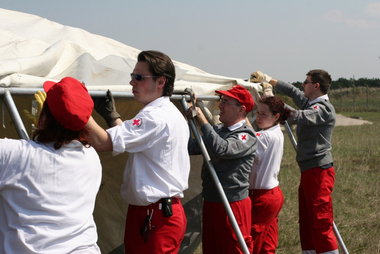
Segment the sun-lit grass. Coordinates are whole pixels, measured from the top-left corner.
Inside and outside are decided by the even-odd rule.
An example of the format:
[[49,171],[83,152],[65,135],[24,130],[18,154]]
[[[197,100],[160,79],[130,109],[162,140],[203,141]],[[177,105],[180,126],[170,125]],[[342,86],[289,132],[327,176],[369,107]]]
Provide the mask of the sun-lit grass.
[[355,97],[353,92],[353,88],[346,88],[341,90],[339,89],[329,90],[329,97],[331,102],[334,106],[337,112],[350,112],[357,111],[355,112],[370,111],[380,111],[380,99],[379,101],[380,88],[371,87],[371,88],[361,87],[355,87]]
[[[380,112],[351,112],[353,113],[342,113],[347,116],[357,116],[374,123],[355,126],[337,126],[334,130],[332,143],[333,147],[332,152],[334,159],[334,165],[336,173],[335,185],[333,193],[334,221],[349,253],[380,253],[380,174]],[[285,198],[285,203],[279,218],[279,245],[277,253],[300,253],[300,247],[298,229],[298,209],[297,190],[300,176],[299,169],[294,160],[295,152],[290,142],[287,138],[280,176],[280,182]]]
[[[374,123],[355,126],[337,126],[334,130],[332,142],[333,147],[332,152],[336,174],[335,185],[333,193],[334,221],[349,253],[354,254],[373,254],[380,253],[380,127],[380,112],[344,112],[343,115],[348,116],[360,117]],[[298,196],[297,191],[300,178],[300,171],[295,160],[295,152],[289,138],[285,132],[286,139],[281,171],[279,177],[280,185],[285,197],[285,202],[279,217],[279,244],[276,254],[301,253],[298,226]],[[201,245],[195,253],[202,254]]]

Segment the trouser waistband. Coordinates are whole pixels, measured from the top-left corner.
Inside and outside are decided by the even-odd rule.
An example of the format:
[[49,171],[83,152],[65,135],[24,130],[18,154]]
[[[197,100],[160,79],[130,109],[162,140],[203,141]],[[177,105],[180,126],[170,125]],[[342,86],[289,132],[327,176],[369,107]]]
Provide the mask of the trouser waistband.
[[[141,210],[145,209],[149,209],[162,210],[162,201],[161,199],[155,203],[149,204],[151,205],[144,206],[128,205],[136,209],[141,209]],[[171,198],[172,204],[176,204],[181,203],[180,200],[180,198],[172,197]]]
[[269,193],[273,194],[279,191],[280,191],[280,187],[278,186],[272,189],[253,189],[249,190],[249,196],[256,195],[261,195]]

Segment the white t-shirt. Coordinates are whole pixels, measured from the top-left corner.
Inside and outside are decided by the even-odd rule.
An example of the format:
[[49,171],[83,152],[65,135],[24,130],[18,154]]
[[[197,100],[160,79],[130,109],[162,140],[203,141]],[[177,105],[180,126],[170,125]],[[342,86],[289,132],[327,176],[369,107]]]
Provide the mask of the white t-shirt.
[[127,151],[129,155],[123,178],[123,183],[121,189],[121,194],[126,202],[133,205],[144,206],[158,201],[159,199],[169,197],[183,197],[183,191],[188,188],[188,181],[190,169],[190,163],[187,146],[189,137],[189,129],[184,117],[171,101],[169,97],[161,97],[145,106],[133,119],[125,121],[121,124],[107,130],[113,142],[113,156]]
[[93,216],[96,195],[99,189],[101,180],[101,166],[99,158],[94,148],[85,148],[80,142],[75,141],[63,146],[59,150],[55,150],[52,144],[44,144],[31,141],[7,139],[0,139],[0,253],[49,253],[100,253],[97,243],[97,231]]
[[257,132],[256,135],[258,141],[258,145],[254,162],[251,172],[249,180],[250,185],[249,189],[271,189],[279,185],[278,176],[280,169],[281,162],[283,154],[283,149],[284,137],[279,124],[278,124],[264,131]]

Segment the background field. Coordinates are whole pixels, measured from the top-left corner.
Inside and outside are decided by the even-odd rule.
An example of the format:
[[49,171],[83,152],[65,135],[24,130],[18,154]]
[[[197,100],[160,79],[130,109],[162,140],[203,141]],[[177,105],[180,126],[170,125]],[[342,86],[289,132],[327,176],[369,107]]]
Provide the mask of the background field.
[[[333,194],[334,220],[347,248],[350,253],[380,253],[380,178],[379,174],[380,158],[380,112],[342,112],[343,115],[355,118],[359,117],[374,123],[355,126],[339,126],[335,127],[332,140],[333,148],[332,152],[336,174],[336,180]],[[277,250],[278,254],[300,253],[300,247],[298,229],[298,206],[297,193],[300,176],[299,170],[295,160],[295,152],[288,137],[286,139],[281,171],[279,176],[280,184],[285,196],[285,203],[279,218],[279,245]]]
[[380,112],[380,87],[365,87],[361,86],[353,88],[354,87],[340,89],[336,89],[329,91],[329,97],[337,112],[355,112],[370,111],[375,112],[373,111]]
[[[332,152],[336,174],[335,185],[333,193],[334,221],[350,254],[373,254],[380,253],[380,145],[380,109],[376,108],[371,112],[339,112],[348,117],[361,118],[372,122],[372,124],[349,126],[335,126],[332,143],[333,147]],[[280,254],[301,253],[298,229],[298,198],[297,194],[300,177],[300,172],[295,160],[295,152],[288,136],[284,132],[285,138],[284,153],[281,170],[279,177],[280,186],[284,193],[285,202],[279,217],[279,245],[276,253]],[[201,253],[201,245],[195,253]]]

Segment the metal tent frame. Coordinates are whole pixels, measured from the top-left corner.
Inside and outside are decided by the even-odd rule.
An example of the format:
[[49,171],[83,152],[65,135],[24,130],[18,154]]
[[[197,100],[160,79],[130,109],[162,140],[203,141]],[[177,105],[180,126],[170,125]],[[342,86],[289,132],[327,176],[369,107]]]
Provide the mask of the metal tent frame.
[[[28,88],[22,88],[12,87],[10,88],[0,88],[0,97],[2,97],[2,122],[4,127],[5,106],[7,107],[18,135],[20,139],[30,140],[27,132],[15,103],[11,95],[33,95],[38,91],[42,91],[42,89]],[[220,195],[227,214],[230,220],[232,226],[244,253],[248,254],[249,252],[246,244],[237,223],[219,180],[214,169],[209,156],[201,138],[200,134],[193,119],[189,119],[189,125],[202,151],[202,154],[206,162]],[[185,102],[192,99],[192,94],[173,94],[170,100],[177,100],[181,102],[184,111],[186,112],[187,108],[187,103]],[[333,226],[334,232],[342,249],[345,254],[349,253],[337,228],[334,221]],[[286,122],[285,127],[294,148],[295,150],[297,146],[297,143],[288,123]],[[116,98],[132,98],[135,96],[131,93],[123,92],[113,92],[113,96]],[[207,96],[197,95],[198,100],[211,101],[219,100],[219,96],[213,95],[205,95]],[[106,91],[93,90],[89,90],[89,94],[93,97],[97,97],[106,96]]]

